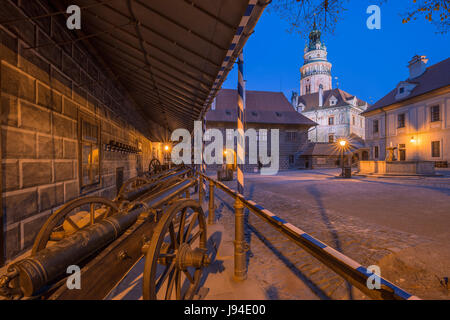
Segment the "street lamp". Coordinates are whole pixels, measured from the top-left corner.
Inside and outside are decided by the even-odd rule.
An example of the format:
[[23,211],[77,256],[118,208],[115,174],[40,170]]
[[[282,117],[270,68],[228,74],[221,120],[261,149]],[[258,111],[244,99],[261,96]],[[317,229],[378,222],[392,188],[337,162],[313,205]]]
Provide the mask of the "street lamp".
[[341,176],[344,177],[344,150],[347,145],[347,141],[343,139],[341,139],[340,141],[339,139],[339,144],[341,151],[341,165],[342,169],[341,172]]

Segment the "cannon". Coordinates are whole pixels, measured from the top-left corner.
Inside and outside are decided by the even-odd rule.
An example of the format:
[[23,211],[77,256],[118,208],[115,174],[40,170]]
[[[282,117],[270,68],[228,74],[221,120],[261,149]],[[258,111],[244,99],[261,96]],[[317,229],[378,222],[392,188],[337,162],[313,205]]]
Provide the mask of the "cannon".
[[[197,180],[189,176],[190,169],[180,169],[154,181],[146,181],[133,178],[113,201],[104,198],[88,196],[70,201],[52,214],[44,224],[36,237],[30,256],[9,265],[6,273],[0,277],[0,295],[9,299],[47,299],[51,300],[78,299],[104,299],[116,286],[139,260],[145,256],[145,264],[143,278],[143,299],[192,299],[197,292],[203,270],[210,262],[206,247],[206,226],[204,213],[197,200],[179,198],[197,184]],[[80,268],[81,289],[70,289],[67,284],[68,268],[75,265]]]

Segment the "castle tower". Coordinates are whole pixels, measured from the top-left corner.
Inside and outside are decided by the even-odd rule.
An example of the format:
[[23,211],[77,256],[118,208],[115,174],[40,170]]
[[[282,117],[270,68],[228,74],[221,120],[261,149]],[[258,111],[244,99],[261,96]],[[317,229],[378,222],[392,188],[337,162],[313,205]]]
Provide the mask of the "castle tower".
[[331,90],[332,88],[332,79],[331,72],[332,64],[327,61],[327,50],[325,46],[321,41],[321,32],[317,28],[314,22],[314,26],[309,36],[309,44],[305,47],[304,56],[304,65],[300,68],[301,76],[301,90],[300,95],[304,95],[312,93],[318,92],[321,85],[324,91]]

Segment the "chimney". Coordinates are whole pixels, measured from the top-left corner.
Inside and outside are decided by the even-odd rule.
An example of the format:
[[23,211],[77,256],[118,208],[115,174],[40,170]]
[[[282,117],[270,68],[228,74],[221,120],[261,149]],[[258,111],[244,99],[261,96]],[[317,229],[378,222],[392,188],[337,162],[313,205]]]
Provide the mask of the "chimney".
[[415,55],[409,63],[408,68],[409,66],[409,72],[410,74],[409,79],[411,80],[416,78],[422,75],[426,70],[426,65],[428,61],[428,60],[425,56],[421,56]]
[[322,107],[323,105],[323,87],[322,83],[319,87],[318,95],[319,97],[319,107]]

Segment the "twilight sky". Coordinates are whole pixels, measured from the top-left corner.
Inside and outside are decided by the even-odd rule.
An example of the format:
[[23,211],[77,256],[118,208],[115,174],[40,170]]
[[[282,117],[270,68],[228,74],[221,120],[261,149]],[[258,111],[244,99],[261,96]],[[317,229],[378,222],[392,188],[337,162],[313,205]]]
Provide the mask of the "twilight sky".
[[[408,77],[407,63],[415,54],[426,55],[429,59],[428,65],[432,65],[450,57],[450,34],[442,35],[437,33],[437,28],[423,18],[403,25],[401,13],[406,11],[405,5],[410,4],[412,0],[390,0],[381,6],[381,30],[369,30],[366,26],[366,21],[369,16],[365,9],[374,2],[367,0],[350,0],[344,18],[338,24],[334,35],[321,35],[328,49],[328,59],[332,64],[333,88],[337,87],[334,77],[338,76],[339,88],[372,104],[389,92],[401,81]],[[303,63],[303,52],[307,38],[294,33],[288,33],[289,26],[287,22],[281,19],[277,13],[266,10],[259,21],[244,50],[244,75],[248,90],[282,91],[290,101],[292,90],[299,92],[300,73],[299,69]],[[222,88],[237,88],[237,72],[235,67],[229,74]]]

